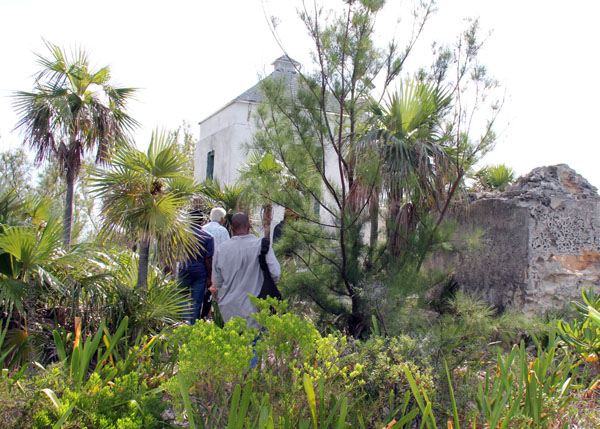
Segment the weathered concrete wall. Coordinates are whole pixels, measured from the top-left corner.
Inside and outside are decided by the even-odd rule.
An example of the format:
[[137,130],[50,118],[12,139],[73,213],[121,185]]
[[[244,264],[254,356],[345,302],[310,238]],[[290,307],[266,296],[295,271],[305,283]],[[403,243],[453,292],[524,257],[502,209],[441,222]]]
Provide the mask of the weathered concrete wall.
[[595,188],[568,166],[562,165],[538,168],[520,179],[507,192],[481,194],[476,196],[466,215],[458,217],[463,229],[485,228],[483,247],[461,256],[456,266],[455,278],[464,290],[477,293],[499,308],[515,307],[528,311],[539,311],[551,308],[559,308],[580,296],[581,287],[589,287],[600,282],[600,199]]
[[529,215],[527,209],[515,205],[510,202],[499,199],[482,199],[472,204],[467,214],[460,217],[458,222],[463,225],[463,229],[481,229],[485,231],[481,239],[480,247],[469,252],[460,255],[456,266],[455,279],[464,290],[483,297],[496,307],[503,308],[508,305],[513,305],[521,299],[527,282],[527,249],[529,237],[528,219]]

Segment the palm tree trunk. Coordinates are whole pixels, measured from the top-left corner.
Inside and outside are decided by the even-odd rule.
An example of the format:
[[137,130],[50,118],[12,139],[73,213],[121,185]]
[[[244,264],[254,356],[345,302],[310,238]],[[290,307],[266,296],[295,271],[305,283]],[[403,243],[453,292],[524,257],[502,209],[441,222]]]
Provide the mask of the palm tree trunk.
[[139,292],[146,291],[147,289],[148,270],[149,262],[150,240],[149,238],[144,238],[140,241],[139,248],[139,256],[138,273],[138,277],[137,288]]
[[400,250],[400,233],[399,229],[400,227],[399,223],[401,208],[401,202],[393,193],[390,197],[390,218],[388,222],[388,235],[390,244],[390,248],[391,254],[395,257],[399,256]]
[[265,204],[262,208],[262,220],[264,233],[264,237],[268,237],[270,238],[272,218],[272,208],[273,210],[272,204]]
[[378,242],[379,228],[379,190],[375,187],[370,194],[369,207],[370,229],[368,254],[365,263],[365,269],[370,272],[373,267],[373,260]]
[[70,168],[66,175],[66,190],[65,207],[63,223],[63,245],[64,249],[68,251],[70,248],[71,236],[72,224],[73,202],[75,177],[74,173]]
[[371,196],[370,203],[369,211],[370,219],[370,243],[371,252],[375,247],[377,245],[379,228],[379,199],[378,190],[374,189]]

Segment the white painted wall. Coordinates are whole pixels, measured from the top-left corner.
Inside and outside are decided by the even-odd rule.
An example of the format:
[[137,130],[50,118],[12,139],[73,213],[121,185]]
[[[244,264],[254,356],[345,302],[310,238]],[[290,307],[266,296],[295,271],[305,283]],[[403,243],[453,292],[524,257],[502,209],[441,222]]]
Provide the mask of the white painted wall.
[[[233,184],[239,177],[239,169],[247,160],[244,145],[251,142],[256,129],[253,115],[257,107],[256,103],[234,100],[211,116],[200,122],[200,137],[196,147],[194,159],[194,178],[200,182],[206,179],[207,158],[209,151],[214,151],[214,170],[213,177],[223,184]],[[326,174],[333,185],[339,187],[341,182],[337,160],[333,149],[329,147],[326,153]],[[276,206],[273,211],[272,230],[283,217],[284,212],[283,208]],[[320,211],[322,221],[328,225],[332,222],[331,216],[322,207]],[[325,202],[331,209],[335,208],[335,203],[329,193],[324,188]],[[260,220],[260,212],[253,215],[255,228],[261,231]]]
[[213,177],[222,183],[231,184],[239,178],[238,168],[246,162],[246,154],[243,148],[244,144],[251,142],[254,129],[252,114],[256,106],[246,102],[233,102],[204,121],[200,123],[200,138],[196,148],[194,164],[194,175],[196,180],[201,181],[206,179],[207,158],[209,151],[214,151],[214,173]]

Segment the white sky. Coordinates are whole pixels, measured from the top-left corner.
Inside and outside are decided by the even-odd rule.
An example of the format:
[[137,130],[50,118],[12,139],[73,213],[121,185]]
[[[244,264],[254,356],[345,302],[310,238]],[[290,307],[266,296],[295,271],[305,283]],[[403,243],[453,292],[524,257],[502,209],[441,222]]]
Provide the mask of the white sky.
[[[105,0],[101,2],[84,0],[0,0],[0,151],[20,145],[21,137],[12,130],[17,120],[10,96],[16,90],[31,90],[37,66],[34,53],[47,54],[42,39],[68,48],[82,46],[89,52],[91,63],[98,66],[110,65],[115,84],[141,88],[136,100],[128,110],[143,126],[135,133],[139,147],[147,146],[152,129],[159,127],[175,129],[185,120],[197,131],[197,123],[256,83],[259,77],[271,71],[271,62],[283,54],[269,31],[263,12],[261,0],[173,0],[169,1]],[[498,127],[501,134],[495,150],[485,158],[484,163],[507,163],[520,175],[538,166],[566,163],[600,188],[599,139],[594,123],[600,119],[599,46],[600,40],[600,2],[593,0],[439,0],[439,10],[429,23],[412,63],[430,64],[429,47],[432,40],[450,43],[466,25],[462,20],[467,17],[480,17],[482,29],[494,31],[480,55],[490,72],[499,79],[507,96]],[[266,0],[270,14],[280,17],[280,35],[292,58],[309,65],[309,46],[304,31],[295,15],[296,0]],[[393,29],[393,14],[387,13],[379,17],[378,26],[384,39]],[[387,0],[391,7],[402,2]]]

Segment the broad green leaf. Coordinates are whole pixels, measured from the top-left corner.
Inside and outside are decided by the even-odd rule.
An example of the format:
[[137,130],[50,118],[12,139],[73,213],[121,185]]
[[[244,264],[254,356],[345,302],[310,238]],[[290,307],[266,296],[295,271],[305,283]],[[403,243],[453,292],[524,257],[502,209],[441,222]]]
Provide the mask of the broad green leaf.
[[177,379],[179,388],[187,415],[190,429],[196,429],[195,420],[193,410],[192,401],[188,391],[188,386],[184,376],[180,371],[177,375]]
[[53,427],[53,429],[60,429],[73,410],[76,404],[72,403],[62,416],[59,419]]
[[316,399],[311,377],[307,373],[303,373],[303,383],[305,392],[306,392],[308,404],[310,409],[313,423],[313,427],[316,429],[318,424],[317,419],[316,403]]

